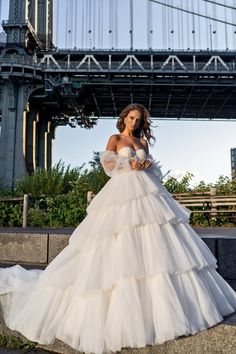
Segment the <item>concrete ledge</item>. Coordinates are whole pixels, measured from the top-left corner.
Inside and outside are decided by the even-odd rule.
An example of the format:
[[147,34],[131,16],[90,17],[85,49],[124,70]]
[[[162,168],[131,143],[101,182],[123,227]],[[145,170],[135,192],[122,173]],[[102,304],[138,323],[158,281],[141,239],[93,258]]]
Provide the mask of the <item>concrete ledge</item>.
[[47,248],[48,238],[48,234],[32,234],[24,233],[26,234],[10,233],[0,233],[0,260],[3,262],[11,261],[18,262],[24,262],[37,264],[48,263]]
[[56,234],[49,234],[48,254],[48,263],[50,263],[64,248],[68,245],[69,239],[69,235],[67,234],[58,234],[54,233]]
[[[208,354],[234,354],[236,346],[236,313],[235,313],[225,318],[223,322],[205,330],[192,335],[177,338],[177,339],[168,341],[161,345],[149,346],[142,348],[123,348],[120,353],[124,354],[128,353],[139,354],[201,354],[205,353]],[[64,343],[56,339],[54,343],[50,345],[39,345],[39,348],[52,351],[52,352],[64,354],[76,354],[80,353]],[[27,339],[16,331],[12,331],[6,327],[0,313],[0,334],[14,335],[24,340]]]
[[213,235],[210,237],[205,236],[201,236],[202,240],[204,241],[216,258],[218,266],[217,270],[222,277],[227,281],[232,288],[236,291],[236,236],[230,236],[226,238],[218,236]]
[[32,266],[44,265],[45,267],[68,245],[69,237],[71,235],[66,234],[30,233],[20,233],[0,232],[0,264],[10,264],[8,265],[19,263],[17,264]]
[[230,240],[230,245],[228,239],[219,239],[218,242],[218,258],[217,256],[219,263],[219,270],[223,277],[234,279],[236,280],[236,236],[234,239]]

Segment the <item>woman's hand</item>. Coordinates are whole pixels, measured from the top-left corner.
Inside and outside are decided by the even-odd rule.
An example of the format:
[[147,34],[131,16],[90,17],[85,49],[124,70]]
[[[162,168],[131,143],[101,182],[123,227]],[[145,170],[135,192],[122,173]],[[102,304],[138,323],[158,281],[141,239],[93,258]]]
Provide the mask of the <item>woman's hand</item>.
[[152,162],[148,159],[147,159],[143,161],[142,164],[142,168],[145,169],[149,168],[152,164]]
[[130,162],[132,169],[136,170],[145,169],[146,169],[152,165],[151,161],[147,159],[143,161],[136,159],[131,160]]
[[142,168],[142,162],[140,160],[136,159],[132,159],[130,162],[131,168],[135,170],[138,170]]

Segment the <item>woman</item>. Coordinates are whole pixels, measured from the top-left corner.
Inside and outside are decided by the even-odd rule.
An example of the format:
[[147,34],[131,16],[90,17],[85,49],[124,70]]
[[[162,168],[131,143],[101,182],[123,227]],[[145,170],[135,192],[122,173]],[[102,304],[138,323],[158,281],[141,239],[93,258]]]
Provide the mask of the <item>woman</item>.
[[148,151],[148,143],[152,137],[148,112],[141,104],[131,104],[123,110],[117,123],[120,134],[115,134],[110,137],[106,150],[100,153],[101,162],[107,174],[112,177],[87,207],[87,216],[74,231],[69,240],[69,244],[48,266],[45,270],[26,270],[18,265],[0,270],[0,299],[7,327],[20,332],[28,338],[43,344],[53,344],[55,337],[83,352],[99,354],[118,351],[123,347],[142,347],[161,343],[179,336],[192,334],[210,327],[222,321],[224,316],[228,315],[236,310],[236,293],[217,272],[216,259],[205,244],[189,225],[189,210],[180,205],[161,184],[161,171]]

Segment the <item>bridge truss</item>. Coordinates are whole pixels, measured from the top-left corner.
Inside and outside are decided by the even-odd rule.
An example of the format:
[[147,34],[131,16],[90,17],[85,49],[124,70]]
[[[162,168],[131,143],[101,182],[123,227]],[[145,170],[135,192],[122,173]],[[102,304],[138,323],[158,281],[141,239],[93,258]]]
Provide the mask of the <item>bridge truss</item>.
[[1,58],[1,69],[6,75],[13,76],[22,71],[25,76],[32,74],[32,78],[43,85],[41,92],[31,98],[33,105],[46,106],[58,124],[72,123],[76,118],[91,116],[99,118],[111,117],[117,117],[124,106],[131,102],[138,102],[143,104],[150,110],[152,118],[165,119],[193,120],[195,119],[236,120],[236,90],[235,86],[236,70],[236,57],[234,52],[212,52],[204,51],[200,52],[134,51],[66,51],[59,50],[43,53],[39,53],[33,57],[17,59]]

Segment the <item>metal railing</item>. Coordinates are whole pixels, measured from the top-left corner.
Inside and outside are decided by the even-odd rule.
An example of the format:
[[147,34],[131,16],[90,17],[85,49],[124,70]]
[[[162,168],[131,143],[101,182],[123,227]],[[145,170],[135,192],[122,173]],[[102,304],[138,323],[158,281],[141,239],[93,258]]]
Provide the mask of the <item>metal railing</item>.
[[[173,198],[190,210],[191,210],[191,214],[202,214],[208,219],[219,218],[225,217],[236,218],[236,195],[217,195],[217,189],[212,187],[209,191],[203,192],[176,193],[172,193]],[[92,191],[87,191],[87,205],[89,205],[95,195]]]
[[236,218],[236,195],[217,195],[217,188],[211,188],[210,190],[205,192],[175,193],[172,194],[173,197],[184,206],[189,209],[190,209],[192,214],[201,214],[205,215],[207,219],[220,218],[224,217]]

